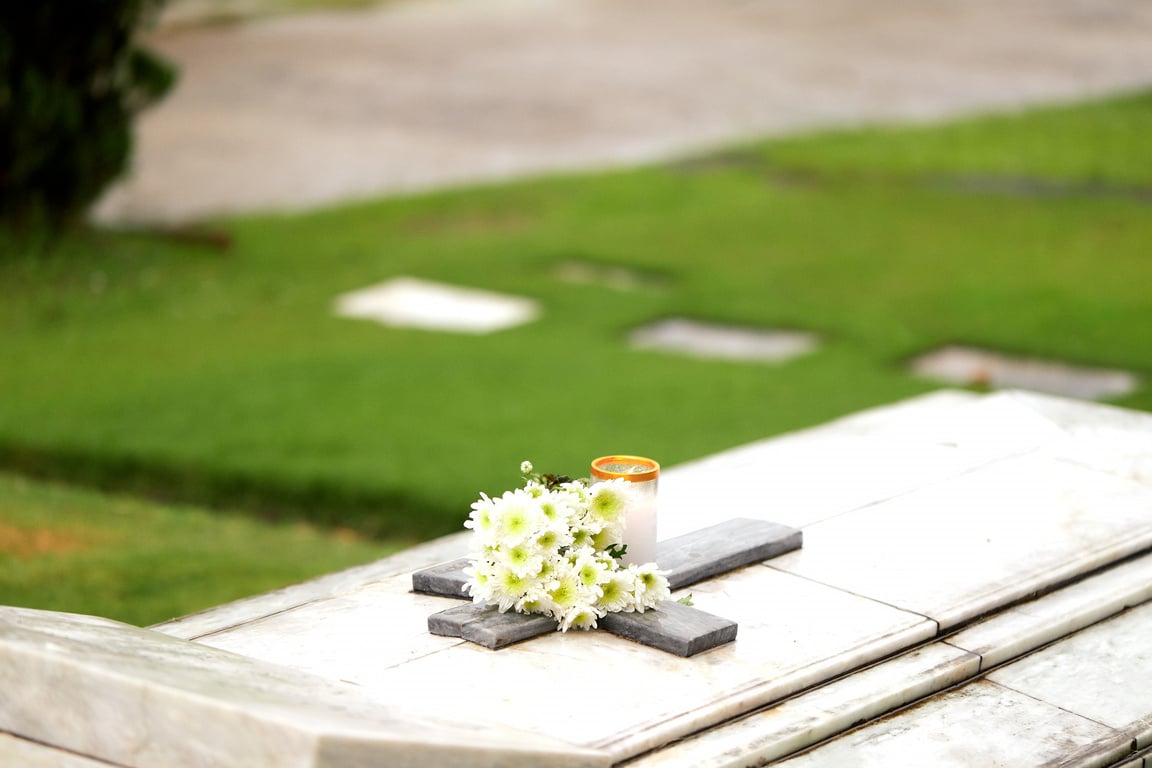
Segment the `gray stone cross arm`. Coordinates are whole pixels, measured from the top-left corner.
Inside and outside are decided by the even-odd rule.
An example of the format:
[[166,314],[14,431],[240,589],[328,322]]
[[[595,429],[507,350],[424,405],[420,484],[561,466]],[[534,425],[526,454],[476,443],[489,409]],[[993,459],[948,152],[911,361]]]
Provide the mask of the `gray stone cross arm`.
[[[657,544],[657,560],[672,589],[679,589],[747,565],[760,562],[802,546],[802,535],[799,530],[766,521],[737,518]],[[689,656],[734,640],[737,632],[737,623],[667,600],[659,608],[641,613],[614,613],[604,617],[598,626],[617,635],[682,656]],[[547,616],[500,612],[493,606],[468,603],[429,616],[429,631],[434,634],[462,638],[493,650],[555,630],[556,622]],[[447,597],[467,599],[465,569],[471,561],[459,559],[413,573],[413,591]]]

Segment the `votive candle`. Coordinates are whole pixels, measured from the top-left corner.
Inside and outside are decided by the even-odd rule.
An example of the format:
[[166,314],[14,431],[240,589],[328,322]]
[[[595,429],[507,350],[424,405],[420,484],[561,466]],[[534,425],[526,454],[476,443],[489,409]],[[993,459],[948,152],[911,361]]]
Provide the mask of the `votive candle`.
[[632,493],[625,514],[623,541],[628,548],[621,561],[625,564],[643,564],[656,561],[657,523],[657,488],[660,464],[649,458],[627,455],[614,455],[597,458],[591,463],[591,477],[594,482],[620,478],[629,482]]

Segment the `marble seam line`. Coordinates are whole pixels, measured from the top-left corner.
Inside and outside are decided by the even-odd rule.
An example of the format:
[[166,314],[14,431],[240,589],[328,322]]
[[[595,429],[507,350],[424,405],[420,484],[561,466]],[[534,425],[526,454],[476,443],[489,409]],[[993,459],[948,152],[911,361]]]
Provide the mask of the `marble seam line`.
[[[1070,622],[1071,629],[1063,634],[1035,645],[1031,645],[1014,656],[986,668],[983,665],[984,655],[970,649],[952,643],[954,636],[963,632],[968,626],[960,628],[936,640],[958,650],[966,652],[979,656],[981,660],[981,665],[977,676],[984,676],[1019,661],[1025,657],[1042,651],[1080,632],[1116,618],[1138,607],[1152,602],[1152,598],[1129,603],[1127,597],[1121,606],[1111,612],[1092,621],[1081,623],[1077,621]],[[1001,683],[1002,687],[1010,687]]]
[[[379,574],[370,580],[355,585],[349,588],[339,589],[323,595],[306,599],[267,613],[261,614],[253,618],[249,618],[187,638],[188,642],[193,642],[248,625],[330,599],[337,597],[370,584],[379,583],[383,581],[410,573],[410,569],[406,567],[392,570]],[[181,617],[154,625],[150,629],[177,621],[188,619],[199,614],[192,614],[189,616]],[[206,614],[216,610],[219,606],[198,613]],[[265,594],[270,595],[277,591],[273,591]],[[257,599],[262,596],[256,596],[252,599]]]
[[9,731],[0,730],[0,734],[12,736],[16,740],[38,745],[49,750],[68,755],[74,755],[102,765],[106,765],[112,768],[131,768],[131,766],[116,762],[112,762],[106,759],[68,748],[38,740],[25,735],[13,733]]
[[[937,638],[933,638],[910,645],[836,674],[823,681],[803,685],[792,692],[772,698],[764,699],[756,692],[779,687],[781,683],[804,676],[817,662],[775,678],[753,682],[733,691],[731,696],[725,701],[715,701],[688,711],[634,725],[625,730],[586,745],[591,748],[607,751],[626,751],[629,742],[655,728],[675,723],[687,715],[692,713],[703,714],[705,723],[691,731],[674,736],[668,743],[710,730],[796,698],[870,668],[937,642]],[[706,715],[730,704],[733,699],[743,699],[749,702],[745,711],[718,719],[714,723]],[[973,656],[980,655],[973,652],[964,651]],[[659,749],[659,744],[650,749]]]
[[[986,679],[986,675],[980,674],[978,678],[983,678],[985,682],[1015,693],[1044,705],[1055,709],[1086,721],[1094,723],[1120,736],[1128,735],[1122,727],[1112,726],[1083,714],[1058,705],[1053,702],[1000,682]],[[1137,743],[1136,735],[1131,735],[1132,750],[1134,751]],[[1030,651],[1021,656],[1028,655],[1034,651]]]
[[[776,566],[766,561],[754,565],[771,569],[783,574],[802,579],[811,583],[865,600],[878,605],[883,605],[910,616],[918,616],[924,620],[932,622],[936,627],[933,637],[915,646],[924,645],[940,639],[942,629],[939,620],[933,618],[922,613],[881,600],[874,597],[857,593],[839,586],[832,585],[807,575],[793,572]],[[998,611],[1003,608],[992,609]],[[971,622],[964,622],[965,626]]]
[[236,629],[253,625],[268,619],[311,605],[320,603],[335,596],[334,594],[321,597],[316,597],[252,618],[222,627],[188,638],[187,642],[194,642]]

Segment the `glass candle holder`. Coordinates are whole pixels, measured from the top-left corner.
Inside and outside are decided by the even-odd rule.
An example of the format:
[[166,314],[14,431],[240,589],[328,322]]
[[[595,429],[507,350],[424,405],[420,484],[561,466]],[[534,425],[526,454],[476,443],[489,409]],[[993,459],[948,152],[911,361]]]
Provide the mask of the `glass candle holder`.
[[591,463],[591,480],[595,482],[620,478],[629,481],[632,497],[625,512],[623,540],[628,549],[622,559],[623,564],[656,562],[657,524],[657,488],[659,472],[659,463],[646,457],[623,455],[598,457]]

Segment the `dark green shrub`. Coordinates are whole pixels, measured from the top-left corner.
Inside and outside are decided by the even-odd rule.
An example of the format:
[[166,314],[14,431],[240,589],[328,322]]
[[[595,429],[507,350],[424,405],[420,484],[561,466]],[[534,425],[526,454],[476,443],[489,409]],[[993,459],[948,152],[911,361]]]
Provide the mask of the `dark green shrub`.
[[77,221],[107,185],[126,169],[132,146],[132,119],[136,112],[164,95],[174,80],[173,70],[163,61],[135,44],[136,30],[154,14],[163,0],[18,0],[0,3],[0,223],[13,228],[61,227]]

